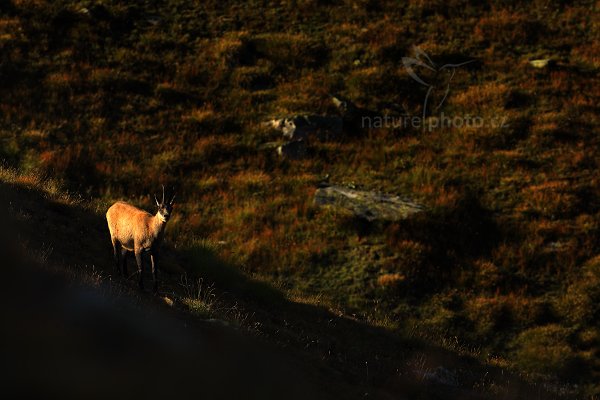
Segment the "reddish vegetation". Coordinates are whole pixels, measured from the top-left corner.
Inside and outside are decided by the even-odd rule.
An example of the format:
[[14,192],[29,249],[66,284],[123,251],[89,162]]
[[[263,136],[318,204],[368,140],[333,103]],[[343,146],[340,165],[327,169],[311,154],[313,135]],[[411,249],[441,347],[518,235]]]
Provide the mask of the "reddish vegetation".
[[[150,209],[149,194],[162,184],[179,187],[180,201],[166,235],[172,246],[194,252],[200,242],[243,271],[307,300],[319,296],[327,306],[401,334],[415,330],[433,332],[426,338],[445,345],[453,336],[483,359],[490,357],[523,373],[540,373],[577,386],[581,394],[598,394],[600,375],[599,285],[600,200],[598,166],[600,103],[597,6],[586,1],[548,6],[544,0],[515,6],[496,1],[492,6],[466,0],[397,2],[304,0],[262,7],[262,2],[190,2],[171,0],[140,6],[114,0],[83,10],[79,1],[0,1],[0,76],[0,159],[24,172],[37,171],[62,181],[71,189],[102,203],[123,198]],[[401,57],[413,57],[413,44],[425,51],[438,64],[477,60],[457,71],[442,109],[445,115],[506,119],[507,127],[416,129],[357,129],[339,141],[311,142],[305,160],[281,160],[268,144],[281,138],[261,125],[266,119],[301,113],[334,114],[330,93],[339,94],[376,113],[421,115],[426,89],[414,81],[402,66]],[[401,223],[364,224],[351,216],[312,206],[313,191],[326,174],[330,181],[409,196],[428,206],[428,212]],[[546,69],[531,66],[530,59],[553,59]]]

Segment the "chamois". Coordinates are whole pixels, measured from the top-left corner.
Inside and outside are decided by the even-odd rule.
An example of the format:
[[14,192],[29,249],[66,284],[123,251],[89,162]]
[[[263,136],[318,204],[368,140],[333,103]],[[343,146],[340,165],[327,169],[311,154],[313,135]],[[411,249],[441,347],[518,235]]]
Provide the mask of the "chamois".
[[169,202],[165,202],[165,192],[163,187],[162,201],[159,203],[158,199],[154,196],[158,210],[154,216],[147,212],[121,201],[116,202],[107,210],[106,217],[112,243],[117,272],[122,261],[122,275],[127,276],[126,256],[128,251],[135,254],[139,275],[139,286],[143,291],[143,275],[144,269],[142,257],[142,252],[149,252],[150,256],[154,285],[154,293],[158,292],[158,274],[156,262],[156,256],[163,238],[165,227],[172,212],[175,194]]

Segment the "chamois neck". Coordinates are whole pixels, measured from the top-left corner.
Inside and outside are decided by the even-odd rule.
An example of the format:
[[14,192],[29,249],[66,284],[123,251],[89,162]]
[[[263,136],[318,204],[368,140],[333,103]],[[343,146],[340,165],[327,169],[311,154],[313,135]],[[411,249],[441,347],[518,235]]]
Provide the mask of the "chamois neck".
[[157,234],[159,234],[163,232],[165,228],[167,221],[163,215],[158,212],[157,212],[154,217],[154,225],[156,229]]
[[167,221],[163,215],[159,212],[157,212],[154,217],[159,222],[157,223],[166,224]]

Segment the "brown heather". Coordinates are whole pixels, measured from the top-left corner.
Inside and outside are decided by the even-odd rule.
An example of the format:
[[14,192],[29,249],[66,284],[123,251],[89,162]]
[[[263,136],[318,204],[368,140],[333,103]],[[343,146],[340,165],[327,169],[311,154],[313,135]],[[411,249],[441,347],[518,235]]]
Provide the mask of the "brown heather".
[[[557,382],[575,397],[600,394],[600,281],[599,256],[600,230],[600,112],[598,4],[590,1],[561,2],[447,1],[346,1],[242,2],[165,0],[157,2],[102,1],[103,17],[80,13],[89,1],[0,1],[0,160],[18,172],[20,184],[36,186],[47,177],[103,207],[121,198],[148,210],[152,205],[149,194],[161,184],[179,188],[179,202],[166,234],[168,248],[180,255],[167,261],[165,268],[215,284],[218,289],[255,303],[279,301],[281,295],[302,304],[317,304],[334,313],[463,354],[463,350],[482,362],[502,366],[532,381]],[[508,127],[416,129],[365,129],[334,142],[311,141],[305,160],[282,160],[266,145],[281,138],[261,124],[268,119],[301,113],[332,114],[330,94],[338,94],[371,111],[420,115],[426,88],[417,85],[402,67],[402,57],[413,56],[413,44],[427,52],[439,64],[472,58],[478,62],[456,72],[443,110],[446,115],[506,116]],[[316,187],[326,174],[332,182],[409,196],[426,205],[428,211],[404,222],[367,224],[345,213],[316,208],[311,201]],[[216,311],[198,299],[187,300],[200,314],[214,316]],[[530,66],[530,59],[553,58],[553,65],[542,70]],[[156,24],[148,22],[150,15],[160,18]]]

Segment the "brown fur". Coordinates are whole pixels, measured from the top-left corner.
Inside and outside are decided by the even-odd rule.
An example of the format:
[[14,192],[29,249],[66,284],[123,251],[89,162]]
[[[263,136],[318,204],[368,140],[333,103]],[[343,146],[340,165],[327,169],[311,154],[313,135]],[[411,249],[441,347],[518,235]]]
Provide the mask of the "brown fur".
[[147,212],[123,202],[115,202],[106,213],[106,217],[111,237],[117,269],[119,269],[120,262],[123,262],[123,273],[127,276],[127,270],[125,258],[128,251],[134,253],[140,274],[139,283],[143,289],[143,267],[142,252],[149,252],[151,256],[152,272],[154,276],[155,292],[157,289],[157,271],[155,263],[155,256],[162,241],[166,224],[166,218],[159,212],[154,216]]
[[161,240],[166,223],[160,220],[157,215],[152,215],[145,211],[123,202],[117,202],[110,207],[106,214],[109,230],[113,241],[118,241],[121,246],[130,251],[135,251],[137,247],[142,250],[149,251],[156,242]]

